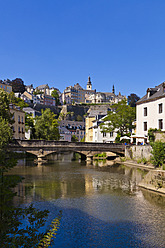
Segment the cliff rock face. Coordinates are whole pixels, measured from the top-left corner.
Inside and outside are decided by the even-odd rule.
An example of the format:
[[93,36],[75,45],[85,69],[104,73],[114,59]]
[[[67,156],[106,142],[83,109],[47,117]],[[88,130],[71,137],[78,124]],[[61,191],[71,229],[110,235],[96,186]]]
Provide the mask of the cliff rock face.
[[49,106],[41,104],[37,104],[29,103],[29,106],[34,109],[40,112],[41,112],[41,109],[45,110],[45,109],[49,108],[53,113],[57,115],[57,119],[59,115],[61,110],[60,106]]
[[65,116],[63,117],[69,120],[79,120],[77,119],[81,117],[83,122],[84,118],[84,116],[87,112],[89,108],[89,106],[70,105],[63,105],[61,111],[61,115]]

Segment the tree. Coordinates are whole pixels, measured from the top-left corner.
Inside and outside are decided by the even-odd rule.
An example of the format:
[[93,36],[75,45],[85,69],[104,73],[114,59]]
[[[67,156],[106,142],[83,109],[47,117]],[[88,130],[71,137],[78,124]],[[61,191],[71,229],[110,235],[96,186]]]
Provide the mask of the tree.
[[51,96],[55,98],[56,102],[56,105],[59,105],[60,104],[59,95],[57,91],[58,90],[53,90],[51,94]]
[[73,142],[77,142],[78,141],[78,137],[77,139],[76,135],[73,135],[71,138],[72,143]]
[[140,97],[133,93],[131,93],[128,97],[128,105],[130,105],[132,107],[136,107],[136,103],[140,98]]
[[25,113],[25,127],[26,131],[30,130],[31,134],[30,132],[30,137],[31,139],[35,139],[35,126],[34,119],[32,115],[33,114]]
[[10,92],[9,95],[10,103],[12,103],[17,106],[18,106],[22,109],[21,110],[25,107],[26,107],[30,106],[26,103],[25,103],[23,99],[15,97],[14,92]]
[[[0,90],[0,241],[2,248],[11,247],[38,247],[40,241],[40,247],[48,247],[48,245],[52,243],[54,237],[57,231],[57,229],[60,223],[61,213],[52,223],[52,227],[46,234],[38,230],[44,226],[49,211],[45,210],[41,211],[35,208],[31,205],[26,208],[14,207],[13,202],[13,198],[16,194],[13,189],[15,188],[17,184],[21,182],[22,180],[21,176],[15,175],[10,175],[6,174],[9,170],[17,164],[17,162],[14,158],[13,153],[10,153],[7,148],[8,148],[9,142],[12,138],[12,129],[11,125],[13,122],[12,115],[10,114],[9,103],[10,103],[9,96],[6,92]],[[22,224],[26,218],[26,225]],[[45,241],[45,237],[49,237]]]
[[13,124],[14,122],[14,120],[12,118],[13,115],[11,114],[9,106],[10,102],[9,94],[3,90],[0,89],[0,115],[2,118],[3,119],[10,124]]
[[60,136],[58,126],[59,125],[57,119],[55,119],[55,115],[56,116],[49,108],[45,110],[46,111],[41,110],[42,115],[36,118],[35,131],[36,138],[40,139],[53,140],[59,140]]
[[112,111],[109,111],[107,116],[102,120],[105,121],[101,124],[102,132],[111,132],[115,130],[117,130],[118,134],[122,136],[126,134],[129,134],[130,132],[134,127],[133,122],[135,119],[135,109],[128,105],[127,104],[126,100],[122,100],[116,104],[112,105]]
[[160,141],[156,141],[156,142],[151,143],[152,149],[151,153],[153,154],[152,160],[153,158],[153,163],[154,165],[159,167],[163,165],[165,157],[165,143],[164,143]]
[[155,137],[154,132],[158,131],[157,130],[157,128],[153,129],[154,128],[150,128],[148,131],[148,135],[149,139],[150,142],[154,142],[155,141]]

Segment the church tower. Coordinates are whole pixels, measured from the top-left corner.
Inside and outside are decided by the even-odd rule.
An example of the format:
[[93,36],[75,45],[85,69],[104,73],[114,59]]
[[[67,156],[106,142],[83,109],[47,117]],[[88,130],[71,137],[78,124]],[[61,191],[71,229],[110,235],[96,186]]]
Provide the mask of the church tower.
[[87,90],[92,90],[92,84],[90,79],[90,75],[88,78],[87,86]]

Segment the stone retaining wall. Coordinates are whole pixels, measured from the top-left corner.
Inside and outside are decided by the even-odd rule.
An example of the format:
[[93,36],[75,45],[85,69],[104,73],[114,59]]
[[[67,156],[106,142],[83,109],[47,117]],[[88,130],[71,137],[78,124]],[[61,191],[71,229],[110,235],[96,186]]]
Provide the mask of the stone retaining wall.
[[135,159],[137,160],[138,159],[146,158],[148,161],[152,155],[151,152],[152,149],[150,145],[134,145],[132,146],[126,146],[125,149],[125,156],[126,158]]
[[165,191],[165,171],[161,170],[152,170],[150,171],[149,171],[142,181],[139,184],[139,186],[147,189],[151,190],[161,193],[163,193],[164,195]]

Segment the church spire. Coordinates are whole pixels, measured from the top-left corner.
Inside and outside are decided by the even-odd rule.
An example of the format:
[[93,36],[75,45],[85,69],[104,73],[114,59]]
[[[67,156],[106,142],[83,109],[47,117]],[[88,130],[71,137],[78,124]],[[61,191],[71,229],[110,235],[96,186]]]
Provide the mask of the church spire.
[[113,84],[112,93],[115,94],[115,89]]

